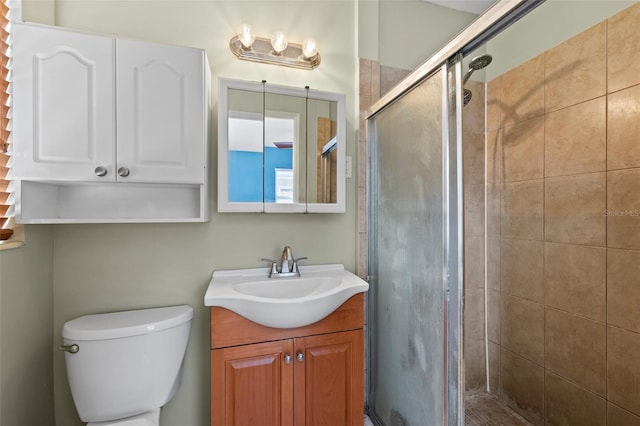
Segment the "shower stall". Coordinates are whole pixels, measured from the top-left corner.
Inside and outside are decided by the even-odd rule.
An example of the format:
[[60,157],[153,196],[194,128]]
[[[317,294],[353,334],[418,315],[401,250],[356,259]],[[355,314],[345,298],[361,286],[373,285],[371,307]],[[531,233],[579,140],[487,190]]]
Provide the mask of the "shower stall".
[[640,53],[640,4],[634,1],[505,1],[499,2],[367,109],[367,254],[370,289],[368,297],[368,328],[367,413],[375,424],[388,426],[491,425],[640,425],[640,221]]

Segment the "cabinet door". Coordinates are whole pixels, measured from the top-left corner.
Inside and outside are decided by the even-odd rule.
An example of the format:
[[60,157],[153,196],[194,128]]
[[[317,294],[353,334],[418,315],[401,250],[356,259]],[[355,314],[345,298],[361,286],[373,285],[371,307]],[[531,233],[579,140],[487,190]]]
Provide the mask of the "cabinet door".
[[364,355],[363,330],[357,330],[295,339],[294,345],[295,351],[294,416],[296,426],[362,426],[364,409],[364,370],[363,359]]
[[293,363],[292,359],[293,341],[288,340],[211,350],[211,426],[293,426]]
[[[203,51],[184,47],[163,46],[145,42],[117,39],[117,119],[118,123],[117,138],[118,142],[117,155],[118,169],[123,168],[118,177],[120,181],[143,182],[204,183],[205,175],[207,134],[206,115],[208,102],[206,98],[205,57]],[[129,172],[128,176],[122,177],[126,168]]]
[[114,42],[112,38],[77,33],[58,28],[31,24],[15,23],[13,27],[13,103],[12,107],[14,128],[13,138],[14,178],[35,179],[97,181],[113,180],[115,159],[114,68]]

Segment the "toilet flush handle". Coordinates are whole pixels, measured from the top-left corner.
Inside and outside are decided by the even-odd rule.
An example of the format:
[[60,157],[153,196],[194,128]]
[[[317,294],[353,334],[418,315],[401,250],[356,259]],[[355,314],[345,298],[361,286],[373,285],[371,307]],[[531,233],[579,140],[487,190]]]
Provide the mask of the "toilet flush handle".
[[79,351],[79,347],[77,344],[73,344],[71,345],[62,345],[58,347],[58,350],[63,351],[65,351],[74,354],[78,352]]

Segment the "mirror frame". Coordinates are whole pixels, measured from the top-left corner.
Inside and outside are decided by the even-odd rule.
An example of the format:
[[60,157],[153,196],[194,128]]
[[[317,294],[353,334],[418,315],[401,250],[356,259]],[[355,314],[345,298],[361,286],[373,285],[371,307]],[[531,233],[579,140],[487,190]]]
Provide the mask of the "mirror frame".
[[[346,96],[342,94],[311,89],[290,87],[259,82],[255,82],[223,78],[218,78],[218,188],[218,212],[253,212],[276,213],[344,213],[346,208]],[[271,94],[287,95],[336,102],[337,106],[337,126],[336,130],[337,144],[337,203],[276,203],[256,202],[229,202],[228,197],[228,176],[229,170],[228,157],[228,93],[229,89],[234,89]],[[309,170],[305,170],[305,175]]]

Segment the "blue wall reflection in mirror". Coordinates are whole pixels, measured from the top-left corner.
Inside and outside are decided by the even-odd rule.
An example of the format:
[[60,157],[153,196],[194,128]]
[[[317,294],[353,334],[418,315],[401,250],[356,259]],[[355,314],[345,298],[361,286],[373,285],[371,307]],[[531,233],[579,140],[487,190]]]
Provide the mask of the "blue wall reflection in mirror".
[[295,137],[295,119],[278,118],[265,116],[267,132],[263,146],[263,123],[261,115],[242,112],[232,112],[229,119],[229,202],[256,202],[293,203],[293,149]]

